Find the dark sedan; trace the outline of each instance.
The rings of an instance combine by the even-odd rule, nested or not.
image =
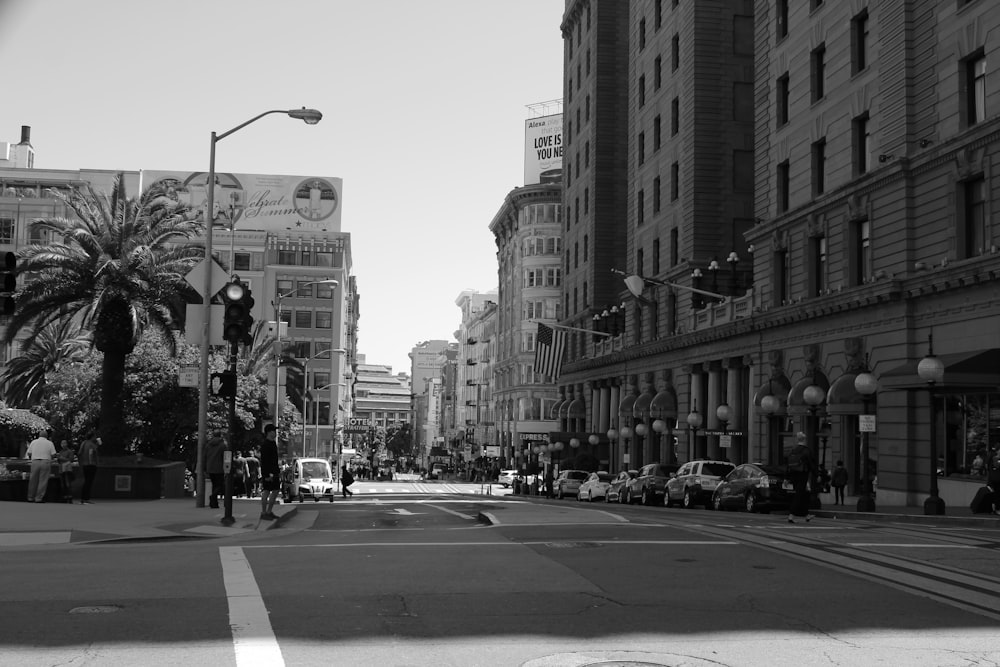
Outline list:
[[[638,470],[622,470],[611,481],[605,496],[605,502],[617,502],[624,505],[625,499],[625,488],[628,482],[638,476]]]
[[[750,512],[766,512],[777,509],[786,509],[790,506],[793,495],[792,484],[783,467],[759,463],[746,463],[738,466],[722,480],[712,496],[713,507],[718,510],[727,509],[740,509]]]
[[[625,504],[639,502],[644,505],[650,505],[663,504],[666,483],[679,468],[678,464],[670,464],[652,463],[644,466],[640,469],[637,477],[629,481],[625,488]]]

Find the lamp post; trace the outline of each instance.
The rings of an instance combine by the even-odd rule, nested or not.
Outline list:
[[[730,441],[730,437],[727,432],[728,424],[732,416],[732,412],[727,403],[722,403],[717,407],[716,416],[721,424],[723,434],[720,438],[720,449],[729,449]]]
[[[739,263],[740,259],[738,255],[735,251],[731,251],[725,260],[731,267],[734,295],[739,294],[739,283],[737,271],[737,264]]]
[[[917,365],[917,375],[928,384],[928,391],[930,399],[930,438],[929,442],[930,468],[930,496],[924,501],[924,515],[944,515],[946,511],[945,502],[939,496],[937,474],[937,434],[936,401],[934,393],[934,386],[944,381],[944,364],[933,352],[932,333],[928,337],[928,354]]]
[[[627,426],[623,426],[620,430],[619,434],[622,440],[623,454],[623,459],[626,469],[629,469],[631,465],[629,450],[629,440],[632,436],[633,432],[631,428]]]
[[[698,267],[692,270],[691,276],[693,288],[692,290],[692,305],[694,309],[699,309],[703,307],[705,303],[704,297],[701,294],[700,286],[703,275],[702,271]]]
[[[862,460],[861,464],[862,482],[861,494],[857,502],[857,511],[862,512],[876,512],[875,500],[873,494],[871,474],[869,463],[869,437],[876,427],[876,416],[870,414],[871,397],[878,391],[878,381],[869,370],[867,360],[864,369],[856,375],[854,383],[856,391],[862,396],[863,408],[863,414],[859,424],[862,435]]]
[[[712,277],[712,292],[718,292],[718,274],[720,267],[719,263],[714,257],[709,264],[708,269],[711,273]]]
[[[663,448],[662,444],[663,434],[669,430],[667,422],[662,419],[657,419],[652,422],[651,427],[654,432],[657,433],[661,441],[661,449]],[[673,450],[673,446],[672,437],[668,437],[666,451],[666,463],[675,463],[675,453]]]
[[[276,328],[275,339],[275,378],[273,423],[277,426],[280,413],[279,398],[280,381],[281,349],[282,334],[281,327],[281,303],[284,298],[294,295],[306,287],[317,285],[326,284],[335,286],[339,285],[339,281],[332,279],[325,279],[309,282],[298,285],[294,289],[282,294],[276,294],[274,305],[275,311],[275,324]]]
[[[304,364],[303,383],[303,420],[301,442],[302,456],[306,457],[306,430],[308,422],[307,416],[308,412],[307,408],[309,392],[309,364],[313,361],[319,359],[322,355],[344,353],[347,351],[339,347],[323,350],[312,357],[306,360]],[[317,388],[318,392],[336,385],[334,383],[329,383],[325,387]],[[316,419],[318,420],[318,410]]]
[[[619,436],[618,430],[612,427],[608,430],[606,434],[608,438],[609,442],[609,447],[610,451],[609,458],[609,463],[613,463],[615,460],[614,451],[616,442]],[[609,470],[610,473],[615,471]]]
[[[202,460],[207,439],[207,424],[209,400],[209,356],[212,289],[212,273],[210,269],[205,271],[203,291],[203,313],[199,387],[198,432],[196,479],[197,492],[196,507],[205,507],[205,474]],[[303,108],[299,109],[266,111],[225,132],[218,134],[213,131],[210,138],[210,159],[208,179],[206,186],[207,195],[205,215],[205,257],[208,262],[214,261],[212,244],[214,211],[216,144],[221,140],[267,115],[278,113],[283,113],[292,118],[299,119],[311,125],[318,123],[322,118],[322,113],[314,109]]]
[[[703,416],[697,411],[696,402],[695,400],[691,411],[687,416],[686,420],[691,433],[690,450],[691,458],[694,458],[697,454],[697,432],[703,422]]]
[[[807,427],[807,437],[814,461],[818,461],[819,448],[817,423],[818,419],[817,414],[820,406],[825,402],[827,392],[814,383],[803,389],[803,400],[808,405],[809,415]],[[810,479],[810,509],[819,509],[821,505],[816,473],[814,471]]]

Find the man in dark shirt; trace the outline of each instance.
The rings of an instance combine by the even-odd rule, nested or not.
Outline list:
[[[227,446],[221,431],[216,430],[211,439],[207,442],[205,450],[205,470],[211,481],[212,489],[210,499],[210,508],[219,508],[219,497],[224,495],[224,484],[225,480],[224,469],[224,456]]]
[[[260,473],[262,485],[261,502],[261,519],[272,520],[277,518],[273,513],[273,508],[280,489],[280,472],[276,439],[277,435],[276,428],[273,424],[269,424],[264,429],[265,439],[260,448]]]

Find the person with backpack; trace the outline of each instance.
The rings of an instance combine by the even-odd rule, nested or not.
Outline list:
[[[810,482],[815,483],[812,478],[816,468],[811,449],[806,445],[806,436],[803,432],[799,432],[796,437],[796,443],[788,454],[786,461],[786,468],[788,476],[793,485],[794,495],[788,517],[788,523],[795,523],[795,517],[803,518],[808,522],[815,518],[808,512],[810,497],[809,486]]]
[[[849,479],[847,471],[842,460],[838,460],[831,476],[831,485],[834,491],[835,497],[835,504],[839,505],[844,504],[844,490]]]

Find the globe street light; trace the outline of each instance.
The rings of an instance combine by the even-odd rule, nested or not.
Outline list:
[[[197,490],[196,507],[205,507],[205,474],[203,460],[208,431],[207,424],[209,400],[209,357],[212,287],[212,272],[210,264],[205,273],[203,297],[202,343],[200,364],[196,484]],[[214,261],[212,245],[213,240],[212,219],[214,215],[216,144],[221,140],[267,115],[278,113],[283,113],[292,118],[299,119],[311,125],[318,123],[322,118],[322,112],[304,107],[300,109],[266,111],[221,134],[212,131],[210,139],[210,159],[208,179],[206,186],[207,195],[205,215],[205,259],[210,262]]]
[[[703,416],[697,411],[696,402],[694,400],[691,412],[687,416],[686,420],[691,432],[690,451],[691,458],[697,455],[697,432],[703,422]]]
[[[826,401],[826,391],[821,387],[812,383],[803,390],[803,399],[807,406],[810,414],[807,426],[807,435],[814,462],[818,460],[819,448],[818,436],[817,411]],[[821,502],[819,498],[819,492],[818,475],[813,471],[810,481],[810,509],[817,509],[821,507]]]
[[[929,444],[930,468],[930,496],[924,501],[924,515],[944,515],[946,510],[945,503],[939,496],[937,473],[937,435],[935,385],[944,382],[944,364],[933,352],[932,333],[928,337],[928,354],[918,363],[917,374],[927,384],[930,398],[930,440]]]
[[[860,424],[862,432],[862,491],[857,503],[857,511],[862,512],[876,512],[875,500],[873,494],[871,474],[869,463],[869,440],[870,432],[874,430],[875,426],[874,422],[875,416],[870,414],[870,405],[871,399],[878,389],[878,381],[868,369],[867,360],[864,369],[856,375],[854,382],[855,390],[862,396],[864,417],[871,421],[870,425],[864,423]]]

